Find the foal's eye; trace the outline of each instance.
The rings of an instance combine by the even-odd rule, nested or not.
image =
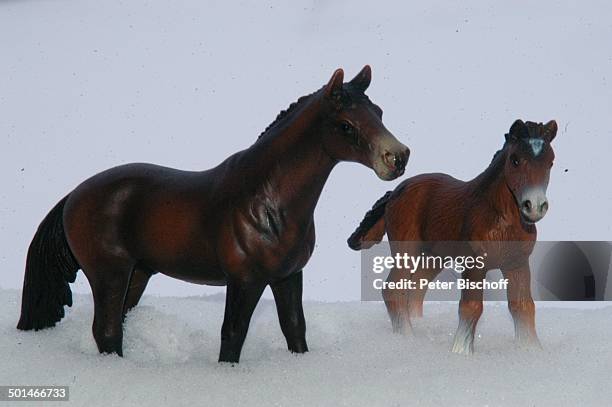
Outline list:
[[[517,159],[519,158],[518,157],[514,156],[514,155],[510,157],[513,165],[514,167],[518,167],[520,163],[519,159]]]

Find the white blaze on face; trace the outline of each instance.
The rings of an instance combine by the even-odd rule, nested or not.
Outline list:
[[[544,144],[544,140],[539,138],[529,138],[528,142],[532,149],[533,155],[536,157],[542,152]]]

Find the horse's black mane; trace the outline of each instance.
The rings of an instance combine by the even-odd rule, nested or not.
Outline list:
[[[258,140],[262,138],[266,133],[269,130],[279,123],[283,119],[296,110],[297,107],[304,101],[320,91],[325,87],[323,87],[318,90],[310,94],[300,97],[295,102],[291,103],[287,109],[283,110],[276,116],[275,120],[268,125],[260,134],[257,139]],[[344,84],[342,91],[337,94],[337,101],[340,105],[345,106],[350,105],[354,100],[361,99],[365,99],[367,102],[372,103],[365,93],[356,91],[350,85]]]
[[[505,146],[504,144],[504,147],[503,147],[494,153],[493,157],[490,164],[492,164],[495,160],[502,152]]]
[[[259,140],[266,132],[276,125],[280,121],[291,113],[305,100],[311,96],[318,92],[318,90],[310,94],[302,96],[294,102],[290,104],[288,108],[279,112],[274,121],[269,124],[260,134],[257,139]]]

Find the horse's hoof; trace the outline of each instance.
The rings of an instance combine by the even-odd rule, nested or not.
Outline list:
[[[393,333],[402,335],[403,336],[413,336],[414,333],[409,319],[407,318],[403,318],[401,319],[397,319],[392,321],[392,327]]]
[[[235,352],[222,352],[219,356],[218,362],[221,363],[228,363],[232,364],[239,363],[239,361],[240,355]]]
[[[121,357],[123,357],[123,353],[122,350],[103,350],[105,351],[100,351],[100,354],[103,355],[115,355]]]
[[[308,347],[305,341],[301,342],[297,342],[292,344],[288,346],[288,350],[292,353],[298,354],[302,354],[308,352]]]
[[[393,333],[396,334],[407,337],[409,337],[413,336],[414,333],[411,327],[402,326],[400,327],[393,327]]]
[[[467,355],[468,356],[474,354],[473,343],[471,343],[467,340],[455,340],[451,349],[452,353],[463,355]]]
[[[98,349],[100,354],[111,355],[115,354],[119,356],[119,357],[123,357],[122,344],[120,339],[113,338],[109,339],[103,338],[105,339],[98,339],[97,343]]]

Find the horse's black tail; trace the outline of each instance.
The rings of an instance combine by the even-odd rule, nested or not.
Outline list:
[[[26,262],[26,268],[22,296],[21,316],[17,328],[21,330],[38,330],[53,326],[64,317],[64,305],[72,306],[72,294],[68,283],[74,282],[79,266],[68,246],[63,226],[63,208],[68,197],[65,197],[52,209],[39,226],[29,247]]]
[[[384,215],[387,203],[393,191],[388,191],[384,196],[377,200],[371,209],[366,214],[364,218],[352,235],[348,238],[347,243],[351,249],[356,250],[366,249],[372,246],[374,242],[378,242],[381,241],[385,233],[385,224]]]

